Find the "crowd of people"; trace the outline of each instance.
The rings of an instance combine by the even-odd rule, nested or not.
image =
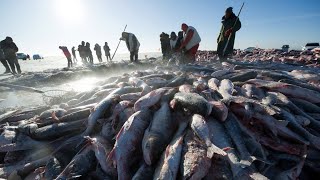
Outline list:
[[[163,59],[168,59],[172,58],[181,63],[187,63],[195,61],[196,55],[196,51],[197,53],[201,40],[200,36],[199,34],[195,28],[184,23],[181,26],[181,31],[178,32],[178,36],[175,32],[171,32],[170,36],[167,34],[163,32],[160,34],[161,50],[163,55]]]
[[[68,67],[72,67],[75,62],[76,64],[78,60],[77,58],[76,51],[78,51],[83,64],[93,64],[93,55],[90,47],[90,43],[82,41],[78,48],[72,47],[71,52],[72,50],[72,54],[71,54],[66,46],[59,46],[60,50],[61,49],[68,61]],[[125,41],[127,47],[130,54],[130,61],[133,62],[137,62],[138,60],[138,55],[139,51],[140,43],[137,38],[133,33],[125,32],[123,32],[121,36],[120,41]],[[96,53],[97,58],[100,63],[102,62],[102,48],[98,43],[94,45],[94,50]],[[107,42],[106,41],[103,47],[104,52],[107,60],[107,62],[111,62],[112,60],[110,52],[110,48]]]
[[[160,35],[161,51],[163,55],[163,59],[173,59],[180,63],[191,63],[195,61],[200,44],[201,40],[200,36],[197,30],[192,26],[190,26],[185,23],[181,24],[181,31],[179,31],[177,36],[176,32],[171,32],[170,35],[166,33],[162,32]],[[217,54],[221,63],[233,54],[234,45],[236,33],[241,27],[241,23],[239,19],[233,12],[233,7],[226,8],[225,14],[222,18],[222,26],[219,35],[217,39]],[[123,32],[120,40],[125,41],[127,47],[130,54],[130,62],[137,62],[140,44],[136,36],[132,33],[127,32]],[[78,46],[78,50],[83,63],[88,64],[93,64],[93,57],[92,52],[90,48],[90,43],[82,41],[81,45]],[[99,62],[102,62],[102,57],[101,46],[97,43],[94,48]],[[110,49],[107,42],[103,48],[105,52],[105,56],[107,57],[107,61],[111,61],[110,53]],[[75,61],[77,60],[75,52],[75,48],[73,46],[72,50],[73,60]],[[64,53],[68,59],[70,53]],[[66,51],[66,49],[62,51]],[[72,65],[72,61],[70,64]]]
[[[181,31],[178,32],[178,36],[174,31],[170,35],[163,32],[160,34],[161,50],[163,55],[163,59],[173,59],[181,63],[191,63],[195,61],[201,40],[200,36],[197,30],[193,27],[183,23],[181,26]],[[225,14],[222,18],[222,26],[217,41],[217,54],[220,61],[222,61],[231,56],[233,51],[236,32],[241,29],[241,23],[238,17],[233,12],[232,6],[226,9]],[[0,58],[1,62],[6,69],[5,73],[21,73],[20,66],[16,56],[18,49],[11,37],[7,37],[6,39],[0,42]],[[78,47],[72,47],[71,54],[69,50],[66,46],[59,46],[68,60],[68,67],[72,67],[78,60],[76,52],[77,50],[83,64],[88,65],[93,64],[93,55],[90,44],[91,43],[82,41]],[[123,32],[120,40],[125,41],[127,47],[130,54],[130,62],[137,62],[140,44],[137,38],[133,33]],[[99,44],[95,44],[94,48],[98,61],[102,63],[102,48]],[[106,41],[103,47],[107,61],[111,63],[112,59],[110,53],[110,49]]]
[[[70,52],[66,46],[59,46],[59,47],[63,52],[68,61],[68,67],[72,67],[74,65],[73,64],[77,63],[78,59],[77,58],[76,51],[78,51],[83,64],[87,65],[90,64],[92,65],[93,63],[93,54],[89,42],[86,42],[82,41],[80,45],[79,44],[77,49],[73,46],[71,50],[72,54]],[[96,55],[99,62],[101,63],[102,61],[102,49],[101,47],[97,42],[94,47],[94,51],[96,51]],[[103,49],[105,53],[106,58],[108,62],[111,62],[110,49],[107,42],[105,42],[105,44],[103,47]]]
[[[162,32],[160,35],[161,50],[163,55],[163,59],[172,59],[181,63],[191,63],[195,61],[198,50],[201,40],[200,36],[195,28],[184,23],[181,26],[181,31],[178,32],[178,36],[175,32],[171,32],[170,36],[166,33]],[[225,61],[228,57],[232,56],[234,45],[236,32],[241,29],[241,23],[237,16],[233,13],[233,9],[234,8],[230,7],[226,9],[225,14],[222,18],[222,26],[219,35],[217,39],[217,47],[218,47],[216,52],[221,62]]]

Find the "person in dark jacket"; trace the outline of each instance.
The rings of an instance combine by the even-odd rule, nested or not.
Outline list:
[[[5,58],[5,56],[2,49],[0,47],[0,62],[2,63],[6,70],[5,70],[4,74],[11,73],[11,70],[10,70],[8,62]]]
[[[125,41],[128,49],[130,53],[130,61],[133,62],[133,61],[136,62],[138,61],[138,55],[140,44],[138,40],[134,34],[126,32],[123,32],[122,35],[123,36],[119,39]]]
[[[99,44],[95,44],[94,51],[95,49],[97,57],[100,63],[101,61],[102,63],[102,57],[101,46]]]
[[[171,47],[170,49],[170,39],[169,35],[163,32],[160,35],[161,48],[163,56],[163,59],[169,59],[170,51]]]
[[[177,42],[175,46],[176,51],[179,51],[179,49],[183,41],[184,35],[183,36],[183,31],[179,31],[178,33],[178,37]]]
[[[86,55],[86,50],[85,43],[83,40],[80,45],[78,47],[79,54],[82,60],[83,65],[84,64],[88,64],[87,56]]]
[[[93,64],[93,55],[90,47],[90,43],[88,42],[87,41],[85,48],[86,56],[88,59],[90,64]]]
[[[73,66],[72,62],[72,58],[70,53],[67,47],[65,46],[59,46],[59,50],[60,48],[63,52],[68,61],[68,68],[72,67]]]
[[[110,58],[110,62],[112,60],[110,54],[110,49],[107,42],[105,42],[105,44],[103,48],[105,52],[105,55],[107,59],[108,62]]]
[[[230,7],[226,9],[225,14],[222,18],[222,26],[217,40],[218,46],[217,51],[220,61],[224,61],[229,56],[227,55],[232,55],[233,52],[235,39],[236,33],[241,27],[241,23],[239,18],[238,21],[237,20],[237,16],[233,13],[233,9],[234,8]],[[223,52],[228,40],[228,39],[230,35],[230,40],[226,49],[225,54]]]
[[[74,46],[73,45],[72,50],[73,62],[76,63],[77,61],[76,54],[76,50]]]
[[[6,37],[6,39],[0,42],[0,47],[3,51],[5,58],[8,62],[11,68],[12,73],[15,74],[17,73],[15,72],[21,73],[20,65],[19,64],[16,54],[18,52],[18,48],[11,37]],[[16,70],[17,68],[17,72]]]

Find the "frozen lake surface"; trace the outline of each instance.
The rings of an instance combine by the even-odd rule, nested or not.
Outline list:
[[[19,60],[20,65],[23,72],[36,72],[43,71],[51,69],[60,69],[66,67],[67,67],[67,61],[65,57],[61,56],[51,56],[49,57],[45,57],[44,59],[40,60],[30,60],[22,61],[24,60]],[[144,59],[146,58],[157,57],[161,56],[161,53],[140,53],[139,56],[140,59]],[[129,60],[129,54],[119,54],[115,56],[113,61],[118,62],[116,61]],[[1,63],[0,68],[0,74],[5,71],[5,68],[4,68]],[[94,63],[98,63],[98,61],[94,55]],[[103,62],[105,63],[106,61],[105,57],[103,57]],[[3,75],[1,78],[3,79]],[[79,56],[78,59],[80,59]],[[81,65],[81,63],[78,64]]]
[[[0,80],[11,78],[11,79],[18,78],[22,78],[25,76],[32,74],[36,74],[39,75],[44,74],[40,72],[48,72],[49,75],[52,72],[59,73],[62,69],[67,67],[67,61],[65,57],[59,56],[54,56],[50,57],[46,57],[41,60],[26,60],[28,61],[19,60],[20,65],[23,72],[23,75],[20,77],[15,77],[10,74],[2,74],[5,69],[1,64],[0,69]],[[12,108],[26,106],[32,106],[43,105],[45,104],[43,96],[41,94],[29,92],[20,91],[16,91],[5,88],[0,87],[0,110],[4,108]],[[49,85],[42,86],[40,81],[36,88],[44,91],[49,90],[59,89],[69,91],[81,92],[88,91],[95,87],[97,82],[114,75],[119,75],[127,71],[125,70],[111,73],[106,73],[105,77],[103,76],[95,77],[89,76],[85,76],[72,80],[59,79],[60,82],[58,86],[54,85],[51,86]],[[115,56],[114,62],[129,61],[129,54],[120,54]],[[142,59],[154,57],[158,57],[162,54],[158,53],[141,53],[140,58]],[[82,64],[80,61],[75,68],[81,68]],[[95,64],[99,64],[97,59],[93,59]],[[103,64],[107,64],[105,59],[103,59]],[[52,92],[53,94],[56,92]]]

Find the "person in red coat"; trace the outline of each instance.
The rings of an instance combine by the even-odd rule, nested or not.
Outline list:
[[[63,52],[68,61],[68,66],[69,68],[73,66],[71,54],[66,46],[59,46],[59,50],[60,48]]]

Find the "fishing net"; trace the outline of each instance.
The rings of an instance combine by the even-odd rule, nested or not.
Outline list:
[[[75,93],[73,91],[59,90],[47,90],[49,91],[44,91],[44,93],[42,95],[43,101],[48,105],[52,105],[59,104],[63,102],[65,102],[70,99],[71,95]]]

